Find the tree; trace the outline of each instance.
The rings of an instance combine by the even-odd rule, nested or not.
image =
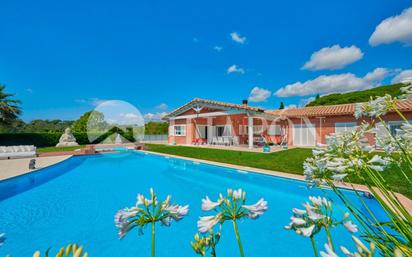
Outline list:
[[[280,102],[280,106],[279,109],[284,109],[284,103],[282,102]]]
[[[72,130],[75,132],[87,132],[87,123],[90,116],[92,112],[93,111],[89,111],[89,112],[84,113],[80,118],[73,123]]]
[[[102,126],[105,127],[107,126],[104,119],[104,114],[100,112],[94,110],[85,113],[77,120],[73,123],[72,129],[74,132],[85,133],[87,132],[88,128],[88,123],[90,119],[90,124],[92,127],[92,129],[96,129],[99,130],[103,129]]]
[[[20,107],[21,101],[14,99],[10,99],[16,94],[10,94],[5,92],[5,86],[0,84],[0,123],[7,124],[17,119],[18,117],[21,113],[22,112]]]
[[[152,135],[161,135],[168,134],[168,130],[169,124],[166,122],[149,122],[145,124],[145,134]]]
[[[315,102],[316,101],[320,98],[320,95],[318,93],[315,98]]]

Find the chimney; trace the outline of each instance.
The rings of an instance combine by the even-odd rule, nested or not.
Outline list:
[[[242,107],[247,107],[248,105],[248,100],[244,99],[243,101],[242,99]]]

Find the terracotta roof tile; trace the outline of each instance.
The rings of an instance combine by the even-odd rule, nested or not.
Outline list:
[[[194,106],[199,103],[202,104],[207,104],[213,106],[220,107],[218,106],[224,107],[246,110],[257,112],[264,112],[264,110],[260,108],[249,106],[245,106],[241,104],[226,103],[224,102],[209,100],[197,98],[194,98],[193,100],[169,113],[169,114],[164,117],[166,118],[171,117],[179,114],[182,110],[186,110],[189,107]]]
[[[347,104],[318,106],[298,108],[293,108],[281,110],[270,110],[265,112],[275,115],[287,116],[291,117],[310,116],[323,116],[346,115],[350,115],[354,114],[356,106],[356,102],[351,104]],[[397,104],[398,108],[403,111],[407,111],[412,110],[412,100],[405,101],[399,101]]]
[[[210,100],[195,98],[195,99],[171,112],[164,118],[172,117],[179,114],[180,112],[184,111],[198,103],[202,104],[207,104],[212,106],[233,108],[243,110],[247,110],[257,112],[262,112],[273,115],[282,116],[294,117],[309,116],[325,116],[348,115],[353,115],[356,107],[356,103],[335,105],[319,106],[308,107],[298,108],[292,108],[280,110],[264,110],[260,108],[250,106],[246,106],[239,104],[228,103]],[[399,101],[397,105],[403,111],[412,111],[412,100],[405,101]]]

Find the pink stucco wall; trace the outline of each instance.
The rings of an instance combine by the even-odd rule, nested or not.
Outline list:
[[[254,121],[254,125],[265,125],[276,124],[286,128],[288,136],[288,144],[293,146],[293,124],[301,124],[301,122],[309,122],[315,125],[316,131],[316,142],[324,144],[326,143],[326,135],[335,132],[335,126],[337,122],[356,122],[359,126],[363,120],[357,120],[351,115],[341,115],[339,116],[313,117],[295,118],[280,118],[273,121],[269,120],[262,120],[255,118]],[[170,121],[170,125],[186,124],[186,136],[177,136],[169,135],[169,143],[175,143],[179,145],[191,144],[196,137],[196,130],[195,125],[207,125],[208,121],[207,118],[195,118],[191,119],[181,119]],[[240,135],[239,129],[241,125],[247,126],[247,116],[243,114],[213,117],[211,125],[215,126],[218,125],[226,125],[229,117],[232,126],[234,135],[239,136],[239,140],[241,144],[247,144],[247,135]],[[385,121],[400,121],[399,117],[394,113],[389,113],[384,118]],[[280,138],[279,136],[273,136],[269,137],[266,130],[263,135],[269,138],[273,142],[279,142]],[[368,138],[371,144],[375,144],[375,140],[374,135],[367,135]],[[403,114],[407,117],[405,118],[412,120],[412,112],[407,112]],[[193,114],[193,110],[191,110],[181,115]],[[201,112],[206,112],[217,111],[215,110],[209,110],[205,109]],[[368,122],[372,121],[367,119]]]

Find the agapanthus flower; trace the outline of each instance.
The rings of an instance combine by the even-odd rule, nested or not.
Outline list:
[[[365,134],[370,133],[369,126],[362,125],[355,130],[328,135],[328,145],[322,149],[315,149],[313,156],[306,159],[304,163],[304,174],[309,185],[319,185],[327,182],[330,180],[338,182],[342,182],[349,174],[359,172],[364,169],[370,169],[376,171],[384,171],[387,166],[393,161],[389,158],[384,158],[378,155],[373,156],[370,154],[373,148],[368,142]]]
[[[367,257],[374,256],[375,246],[376,245],[372,242],[370,242],[370,244],[369,248],[362,242],[357,237],[353,236],[352,235],[352,239],[355,243],[355,247],[356,245],[357,252],[350,252],[346,247],[342,246],[340,248],[343,253],[348,257]],[[396,254],[393,255],[396,256]]]
[[[130,208],[125,208],[118,211],[115,215],[114,219],[115,225],[118,229],[119,238],[123,238],[128,232],[135,228],[138,229],[139,234],[143,234],[143,230],[147,224],[152,224],[152,240],[154,240],[155,227],[155,223],[159,222],[163,225],[170,226],[172,221],[179,221],[188,214],[189,206],[183,206],[175,204],[171,205],[171,196],[167,196],[164,202],[159,203],[152,187],[150,190],[150,198],[146,198],[143,194],[138,194],[135,206]],[[154,241],[152,241],[152,256],[154,256]]]
[[[348,221],[344,223],[344,227],[350,232],[352,233],[356,233],[358,230],[358,229],[357,225],[352,223],[352,221]]]
[[[214,202],[207,197],[202,200],[202,209],[205,211],[215,211],[215,215],[200,217],[198,223],[198,228],[199,232],[204,233],[208,232],[211,229],[218,223],[222,224],[226,221],[230,221],[233,222],[235,232],[241,256],[244,256],[243,250],[237,225],[237,220],[247,218],[255,219],[264,214],[264,212],[268,209],[267,202],[262,198],[252,205],[246,205],[246,192],[241,189],[234,190],[228,189],[225,197],[220,193],[218,201]]]
[[[348,229],[354,230],[357,226],[351,222],[347,224],[347,220],[350,214],[345,213],[342,219],[338,221],[333,217],[332,212],[332,203],[327,198],[318,196],[309,196],[309,202],[304,203],[305,210],[295,208],[291,209],[293,214],[290,219],[290,223],[285,227],[285,229],[294,231],[298,234],[307,237],[313,237],[318,233],[324,228],[334,227],[338,225],[343,225],[345,221]]]
[[[320,255],[323,257],[338,257],[338,256],[333,250],[331,246],[332,245],[326,244],[324,245],[326,252],[322,251],[320,251]]]
[[[372,99],[368,102],[364,103],[358,103],[355,108],[354,116],[358,119],[363,116],[376,117],[385,115],[385,114],[393,108],[393,104],[394,100],[391,95],[384,95],[386,96],[379,97]]]
[[[267,202],[262,197],[258,202],[253,205],[242,205],[243,208],[249,210],[249,212],[248,216],[253,219],[255,219],[261,215],[268,209]]]
[[[218,218],[220,223],[222,223],[226,220],[231,220],[234,216],[237,219],[248,217],[254,219],[258,218],[260,216],[268,209],[267,203],[262,197],[259,201],[252,205],[245,205],[246,196],[246,192],[241,189],[233,190],[228,188],[227,193],[227,197],[223,197],[222,194],[219,194],[219,199],[214,203],[207,195],[202,201],[202,210],[207,211],[215,210],[217,214],[215,218]],[[208,225],[213,224],[213,226],[217,224],[217,222],[205,222],[209,220],[213,220],[211,215],[205,217],[201,217],[198,223],[199,231],[203,233],[203,231],[207,232],[209,230],[202,226],[203,230],[202,228],[202,232],[199,225]]]
[[[404,100],[408,100],[412,99],[412,83],[407,83],[409,84],[405,86],[400,89],[403,94],[400,97],[400,99]]]
[[[201,205],[202,210],[207,211],[209,211],[215,208],[221,204],[221,200],[219,199],[218,201],[214,202],[210,200],[208,196],[207,196],[203,199],[202,200],[202,207]]]
[[[222,214],[220,213],[216,214],[218,215],[213,215],[200,217],[197,223],[198,228],[199,232],[204,233],[208,232],[210,230],[220,221]]]
[[[233,197],[235,200],[239,200],[243,198],[245,198],[245,194],[247,194],[241,189],[237,189],[239,190],[234,190],[233,193]]]
[[[211,257],[216,257],[216,246],[219,242],[220,241],[221,233],[220,232],[216,233],[212,232],[214,231],[209,229],[208,234],[203,234],[199,235],[198,233],[195,234],[194,239],[195,241],[191,243],[192,248],[196,254],[198,254],[202,256],[202,257],[206,256],[206,252],[210,250],[210,253]]]

